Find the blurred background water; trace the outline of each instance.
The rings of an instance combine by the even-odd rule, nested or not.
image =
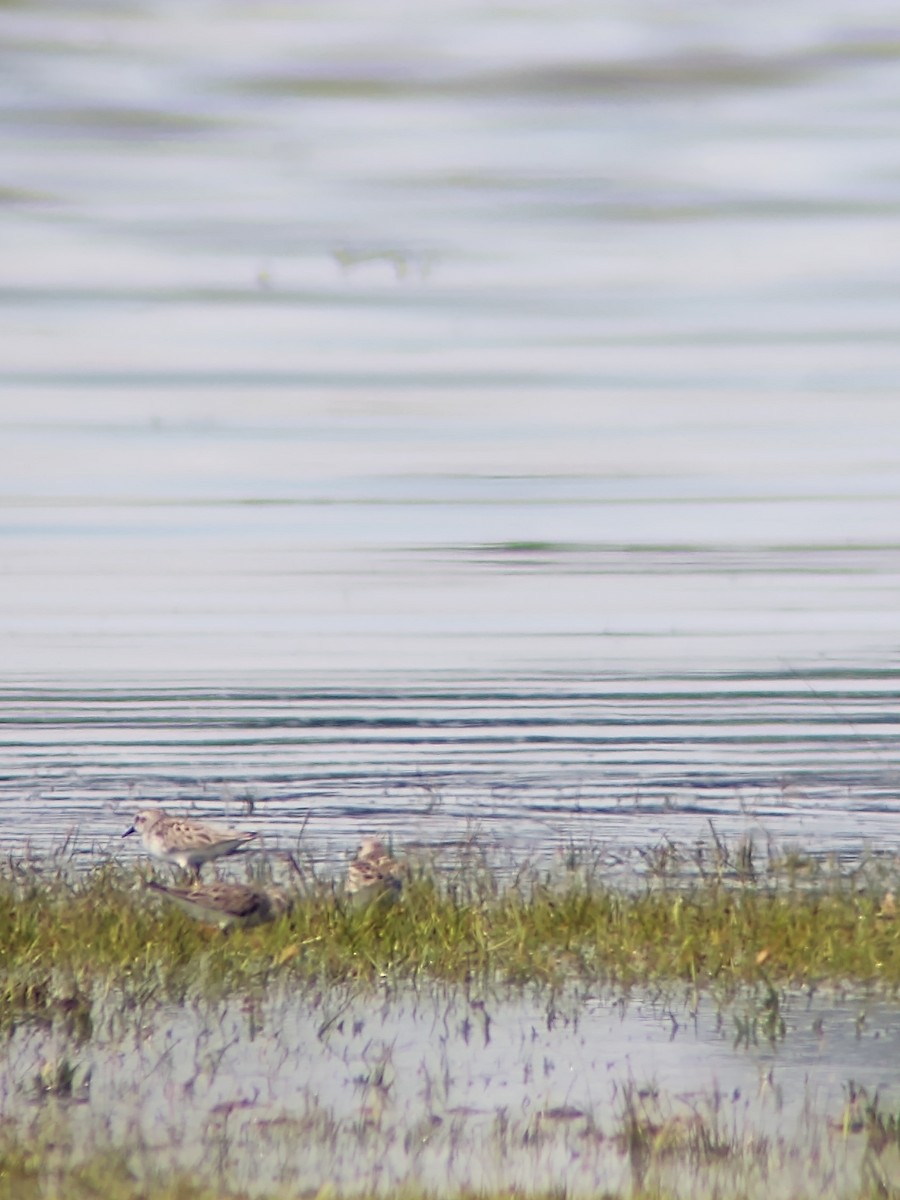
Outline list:
[[[889,4],[781,3],[379,3],[36,3],[0,7],[0,564],[0,829],[6,846],[51,842],[74,823],[86,854],[119,833],[137,801],[239,815],[242,799],[276,838],[289,839],[308,809],[311,835],[342,849],[375,822],[402,841],[450,842],[475,824],[525,852],[590,837],[618,847],[721,831],[797,840],[825,853],[895,848],[900,627],[900,138],[900,18]]]

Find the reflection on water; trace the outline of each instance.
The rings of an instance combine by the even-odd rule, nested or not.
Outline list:
[[[631,1096],[644,1119],[670,1119],[668,1152],[650,1155],[677,1180],[687,1171],[698,1187],[707,1170],[747,1180],[741,1196],[803,1195],[814,1179],[827,1195],[852,1194],[864,1137],[837,1137],[853,1092],[880,1096],[886,1112],[895,1100],[891,1068],[900,1031],[895,1007],[785,996],[779,1037],[769,1041],[760,997],[746,996],[721,1009],[712,1003],[575,993],[532,997],[437,988],[352,994],[301,992],[232,1004],[134,1010],[117,996],[95,1005],[93,1036],[79,1046],[60,1032],[22,1027],[12,1034],[0,1076],[4,1120],[22,1120],[23,1096],[60,1078],[61,1063],[71,1075],[74,1099],[54,1133],[77,1162],[106,1144],[128,1147],[129,1168],[143,1176],[162,1155],[168,1171],[187,1169],[222,1188],[272,1190],[280,1183],[311,1195],[327,1180],[340,1191],[368,1185],[382,1194],[412,1186],[447,1190],[519,1185],[530,1195],[566,1182],[567,1194],[598,1194],[637,1182],[638,1158],[621,1137]],[[701,1128],[731,1151],[688,1156],[674,1133],[685,1126]]]
[[[488,678],[833,667],[893,669],[900,645],[896,387],[900,379],[896,41],[876,0],[855,7],[794,1],[741,12],[682,6],[676,18],[653,4],[481,6],[447,0],[419,16],[398,3],[292,8],[213,1],[196,14],[153,2],[74,8],[37,0],[0,11],[4,240],[0,303],[3,464],[0,662],[14,679],[128,684],[152,674],[169,686],[285,676],[319,684],[395,671],[425,679],[447,669]]]
[[[10,845],[51,843],[77,821],[81,847],[104,842],[136,799],[215,809],[251,798],[276,838],[288,839],[307,810],[320,843],[341,854],[373,816],[400,841],[451,842],[476,823],[519,853],[599,839],[614,857],[658,837],[695,838],[713,817],[724,833],[795,839],[844,853],[897,842],[889,811],[895,785],[900,501],[897,185],[897,47],[874,0],[856,8],[795,0],[742,13],[683,8],[675,19],[652,4],[481,7],[448,0],[417,18],[401,5],[284,8],[213,1],[200,15],[151,2],[75,9],[37,1],[1,10],[5,242],[1,291],[0,655],[5,684],[0,818]]]
[[[0,828],[5,846],[47,852],[73,830],[76,853],[131,855],[119,837],[138,808],[160,803],[176,811],[244,820],[251,814],[269,849],[295,849],[302,829],[302,851],[338,872],[363,833],[380,830],[401,846],[437,851],[478,833],[478,844],[499,868],[524,857],[546,866],[574,846],[592,846],[609,871],[632,871],[646,847],[667,839],[683,844],[710,839],[710,824],[729,841],[751,836],[761,851],[770,846],[850,857],[894,851],[897,772],[896,686],[891,674],[813,678],[778,675],[560,680],[436,682],[414,686],[385,677],[379,686],[215,688],[6,688],[1,698],[4,769],[0,777]]]

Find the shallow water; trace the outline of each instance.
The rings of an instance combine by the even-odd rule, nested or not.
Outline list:
[[[573,993],[534,997],[429,988],[342,994],[308,991],[237,1004],[118,1011],[115,995],[95,1007],[95,1035],[78,1048],[68,1035],[24,1027],[12,1036],[0,1075],[4,1117],[20,1121],[26,1096],[52,1129],[60,1117],[52,1091],[43,1092],[36,1079],[55,1080],[60,1062],[74,1071],[74,1106],[64,1096],[62,1114],[77,1157],[89,1156],[104,1144],[127,1146],[130,1168],[142,1175],[164,1159],[168,1170],[188,1169],[217,1185],[263,1192],[281,1184],[300,1190],[320,1187],[325,1179],[346,1192],[367,1185],[382,1193],[415,1185],[440,1191],[516,1183],[534,1191],[565,1181],[574,1195],[633,1184],[637,1167],[618,1138],[624,1128],[629,1094],[642,1120],[669,1119],[677,1129],[699,1122],[732,1150],[721,1169],[751,1181],[746,1195],[789,1195],[794,1184],[817,1182],[831,1192],[857,1171],[864,1139],[841,1133],[861,1115],[850,1094],[878,1098],[884,1112],[896,1105],[895,1062],[900,1026],[896,1008],[871,1001],[805,996],[783,997],[781,1031],[769,1041],[761,998],[748,996],[720,1008],[710,1001]],[[675,1153],[670,1170],[679,1179],[687,1166]],[[755,1143],[767,1170],[760,1181]]]
[[[141,851],[120,838],[137,808],[155,804],[260,830],[269,849],[298,850],[337,872],[362,833],[374,827],[390,836],[399,850],[441,852],[477,835],[478,846],[498,868],[525,857],[546,867],[574,845],[593,848],[609,870],[634,868],[642,850],[668,839],[688,846],[696,840],[753,838],[759,854],[793,848],[847,859],[896,853],[894,680],[877,676],[807,680],[747,676],[636,679],[480,682],[308,689],[266,687],[222,689],[6,689],[2,705],[3,772],[0,776],[0,827],[6,847],[44,853],[68,835],[80,861],[90,862],[97,853],[128,857]]]

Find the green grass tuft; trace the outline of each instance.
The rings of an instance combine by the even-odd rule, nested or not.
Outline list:
[[[141,874],[110,863],[84,875],[0,867],[0,1023],[64,1018],[75,1035],[90,1035],[90,993],[101,984],[138,996],[183,997],[189,989],[215,995],[288,977],[343,983],[389,978],[558,985],[568,980],[595,980],[620,986],[686,981],[698,988],[855,982],[895,992],[900,984],[900,919],[882,885],[864,886],[833,871],[799,884],[792,871],[723,876],[709,871],[687,884],[656,871],[633,889],[608,887],[599,876],[570,873],[553,885],[534,877],[505,884],[482,866],[462,866],[454,876],[440,879],[425,869],[409,874],[401,901],[392,907],[353,912],[332,884],[315,879],[298,892],[292,913],[268,925],[224,934],[201,926],[147,892]]]

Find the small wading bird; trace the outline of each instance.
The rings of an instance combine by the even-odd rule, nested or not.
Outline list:
[[[189,888],[170,887],[151,881],[145,886],[172,901],[192,917],[204,923],[224,928],[235,925],[254,926],[274,919],[290,910],[291,903],[289,897],[279,889],[264,890],[240,884],[217,881],[207,884],[196,883]]]
[[[192,871],[199,880],[200,866],[207,861],[236,853],[259,835],[255,832],[245,832],[217,828],[194,820],[175,818],[160,809],[146,809],[137,813],[132,825],[122,836],[138,833],[145,849],[154,856]]]
[[[346,883],[346,892],[353,907],[360,909],[366,908],[375,902],[386,905],[393,903],[398,897],[402,887],[398,865],[388,854],[382,842],[374,837],[365,837],[362,842],[355,858],[349,865]]]

